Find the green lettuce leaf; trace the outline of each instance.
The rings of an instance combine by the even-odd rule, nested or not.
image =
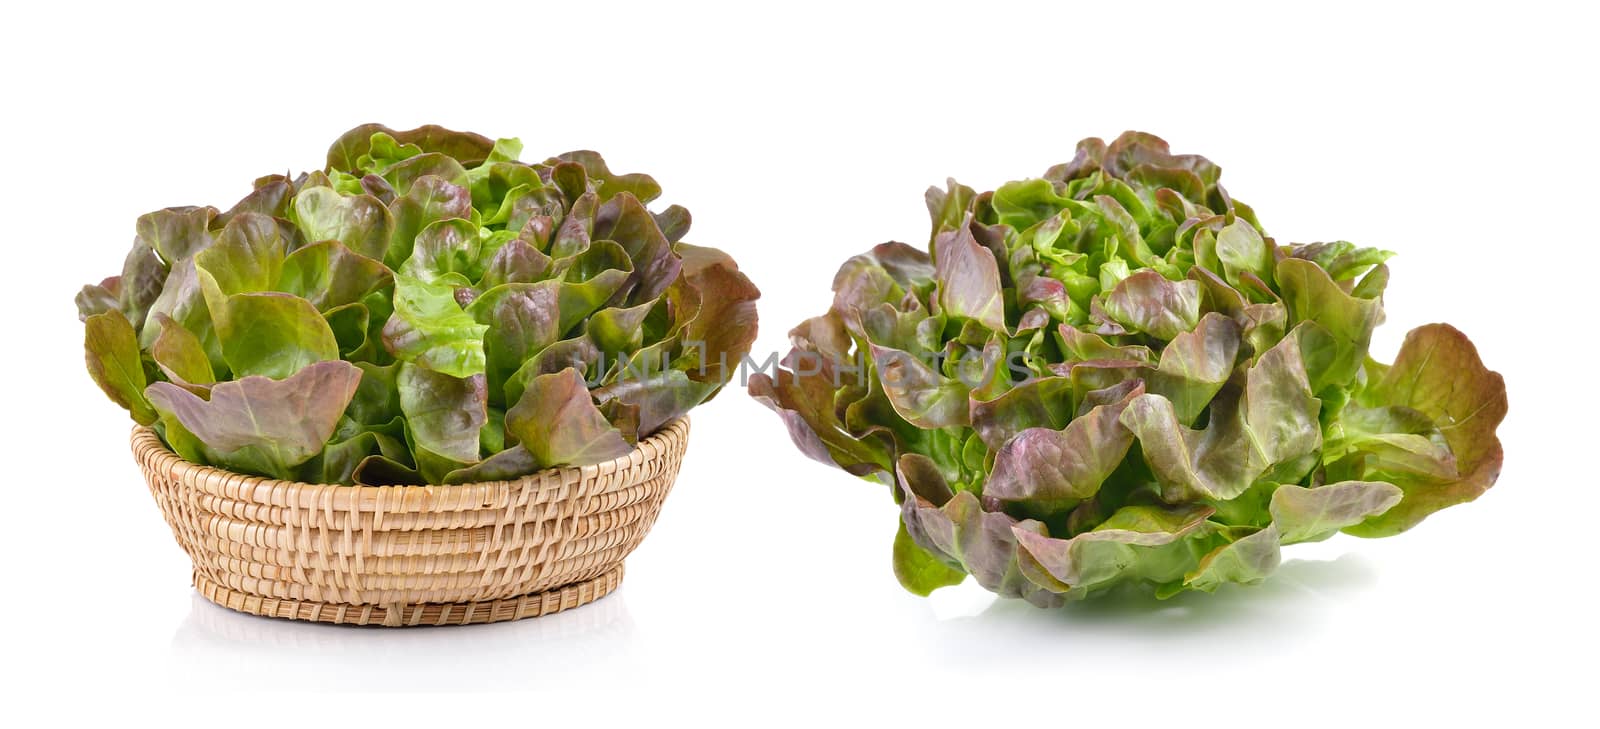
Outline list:
[[[457,287],[448,281],[429,282],[403,274],[395,278],[394,311],[383,329],[382,336],[387,351],[397,359],[420,364],[435,371],[461,378],[483,373],[486,367],[483,339],[489,327],[479,323],[461,307],[456,297]]]
[[[85,319],[85,335],[86,363],[92,378],[105,394],[121,407],[130,411],[136,422],[147,425],[155,421],[156,415],[144,394],[146,379],[136,335],[127,319],[120,311],[112,310]]]

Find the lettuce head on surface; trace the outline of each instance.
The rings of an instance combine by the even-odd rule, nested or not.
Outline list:
[[[1472,500],[1495,483],[1503,457],[1495,431],[1508,406],[1502,377],[1484,366],[1470,340],[1447,324],[1412,330],[1392,365],[1368,357],[1369,342],[1382,317],[1389,253],[1344,242],[1280,245],[1267,235],[1251,209],[1219,185],[1220,168],[1201,156],[1171,154],[1164,140],[1130,131],[1108,145],[1094,137],[1080,142],[1074,160],[983,194],[955,183],[926,193],[934,228],[926,250],[891,241],[846,261],[834,279],[832,308],[790,331],[793,347],[775,374],[754,376],[749,392],[780,415],[796,445],[809,457],[889,485],[902,510],[892,561],[903,586],[920,595],[971,576],[990,591],[1050,607],[1122,586],[1143,587],[1159,596],[1261,581],[1278,566],[1282,545],[1325,539],[1339,531],[1366,537],[1397,535],[1439,509]]]
[[[554,466],[591,464],[624,455],[641,439],[716,394],[755,339],[757,290],[724,252],[680,242],[691,224],[687,209],[674,205],[656,213],[646,208],[662,191],[647,174],[614,174],[594,151],[571,152],[533,164],[518,161],[522,143],[427,126],[405,132],[364,124],[334,141],[323,170],[296,176],[266,175],[233,208],[171,207],[141,216],[121,274],[84,287],[77,298],[90,374],[108,396],[188,460],[257,475],[332,484],[450,483],[506,479]]]

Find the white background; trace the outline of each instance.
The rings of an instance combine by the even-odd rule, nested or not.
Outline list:
[[[163,726],[322,723],[337,717],[418,725],[573,720],[639,726],[654,720],[989,726],[1388,725],[1403,720],[1578,724],[1596,679],[1594,390],[1597,183],[1594,19],[1525,1],[1496,9],[1337,5],[1317,12],[1283,7],[936,3],[880,8],[864,3],[676,9],[581,2],[484,8],[453,2],[340,10],[322,3],[93,8],[53,2],[10,6],[3,24],[3,229],[3,493],[0,709],[37,727],[87,715],[154,718]],[[1279,242],[1345,239],[1399,251],[1376,354],[1388,360],[1408,327],[1444,319],[1467,331],[1510,388],[1505,470],[1496,489],[1395,539],[1298,545],[1268,584],[1154,603],[1124,600],[1043,612],[963,584],[922,600],[900,590],[888,566],[896,512],[888,493],[800,457],[776,418],[735,389],[695,413],[690,456],[655,531],[631,559],[621,591],[580,611],[506,625],[394,631],[313,626],[237,615],[202,601],[126,450],[128,421],[86,377],[71,298],[78,286],[118,271],[138,213],[173,204],[231,204],[257,175],[317,167],[335,135],[367,120],[404,128],[430,122],[525,140],[529,159],[580,147],[601,150],[617,171],[648,171],[695,214],[689,241],[728,249],[763,291],[761,351],[784,348],[787,328],[828,306],[831,274],[843,259],[885,239],[926,240],[922,190],[951,176],[983,190],[1071,158],[1076,139],[1139,128],[1220,163],[1228,190],[1254,206]],[[421,692],[488,690],[528,695],[454,699]]]

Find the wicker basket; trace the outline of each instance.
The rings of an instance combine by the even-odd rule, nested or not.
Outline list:
[[[212,603],[258,615],[323,622],[393,626],[484,623],[539,616],[582,605],[610,593],[621,581],[623,560],[649,531],[677,474],[687,442],[688,420],[682,417],[643,441],[627,456],[596,465],[548,470],[513,481],[440,486],[348,486],[304,484],[243,475],[191,463],[172,453],[149,428],[135,428],[132,438],[133,453],[176,539],[194,562],[194,587]]]

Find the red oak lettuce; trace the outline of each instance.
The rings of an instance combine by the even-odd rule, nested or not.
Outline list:
[[[403,132],[366,124],[341,135],[328,152],[326,169],[291,178],[275,174],[255,180],[253,191],[226,212],[209,207],[168,208],[141,216],[121,274],[83,288],[77,298],[90,373],[106,394],[188,459],[245,473],[322,483],[446,483],[511,478],[551,466],[591,464],[624,455],[642,438],[714,395],[728,379],[719,361],[741,362],[755,338],[757,291],[725,253],[680,242],[691,219],[679,205],[654,214],[646,206],[662,192],[649,175],[612,173],[595,152],[571,152],[534,164],[519,162],[521,143],[429,126]]]
[[[889,242],[846,262],[835,277],[833,308],[790,331],[793,348],[776,373],[754,377],[749,392],[780,415],[795,443],[809,457],[890,485],[903,513],[893,564],[903,585],[919,595],[972,576],[986,589],[1048,607],[1128,584],[1164,595],[1261,580],[1278,565],[1280,546],[1344,533],[1383,537],[1408,529],[1439,508],[1472,500],[1494,483],[1503,455],[1494,430],[1507,410],[1503,380],[1484,366],[1467,338],[1446,324],[1427,325],[1411,332],[1393,365],[1379,364],[1366,351],[1381,319],[1389,253],[1344,242],[1280,245],[1266,235],[1251,208],[1231,198],[1219,183],[1220,168],[1201,156],[1172,154],[1160,138],[1129,131],[1110,144],[1084,139],[1073,161],[983,194],[953,182],[926,195],[934,226],[927,251]]]

